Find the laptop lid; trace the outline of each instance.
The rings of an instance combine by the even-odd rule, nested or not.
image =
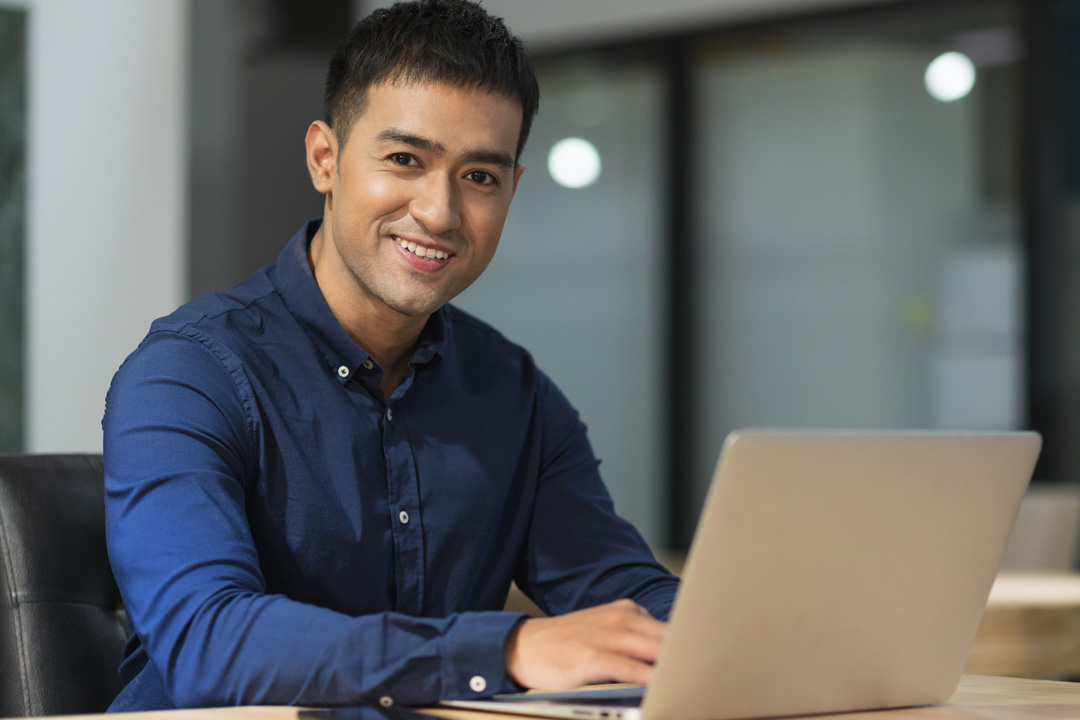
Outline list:
[[[1036,433],[746,431],[735,432],[726,439],[695,535],[661,654],[642,708],[643,719],[706,720],[831,712],[929,704],[945,701],[956,688],[1042,442]]]

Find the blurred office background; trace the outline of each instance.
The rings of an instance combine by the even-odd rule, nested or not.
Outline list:
[[[485,5],[531,43],[541,81],[541,109],[522,160],[527,167],[490,271],[456,301],[529,348],[583,414],[617,506],[659,550],[686,547],[724,435],[742,426],[1037,429],[1046,437],[1037,477],[1047,510],[1033,526],[1080,514],[1080,102],[1080,2],[1063,0],[486,0]],[[0,0],[0,450],[99,451],[103,399],[110,377],[153,320],[198,293],[227,288],[274,258],[303,220],[322,211],[303,164],[303,134],[319,115],[326,59],[352,21],[382,2],[274,0]],[[1076,564],[1076,522],[1065,519],[1049,540],[1056,563]]]

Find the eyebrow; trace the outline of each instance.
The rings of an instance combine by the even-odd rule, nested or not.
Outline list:
[[[445,146],[429,139],[393,128],[381,131],[376,137],[377,141],[399,143],[441,155],[446,153]],[[485,149],[469,149],[464,152],[461,159],[465,162],[473,162],[503,166],[512,169],[516,167],[516,163],[511,155],[504,151]]]

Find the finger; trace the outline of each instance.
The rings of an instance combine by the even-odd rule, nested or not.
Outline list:
[[[665,636],[667,631],[667,623],[657,620],[650,616],[642,618],[635,618],[629,627],[635,633],[659,640]]]
[[[651,681],[653,673],[653,666],[649,663],[643,662],[621,654],[612,653],[602,655],[594,668],[595,676],[590,682],[608,681],[613,682],[624,682],[644,685],[648,685]]]
[[[652,664],[659,655],[663,637],[643,634],[634,632],[622,632],[610,636],[605,643],[606,649],[621,655]]]
[[[657,639],[662,639],[666,632],[666,623],[653,618],[646,612],[639,614],[635,612],[628,612],[624,609],[611,608],[613,612],[606,613],[602,624],[615,629],[630,632]]]
[[[619,626],[595,630],[592,637],[592,642],[597,649],[606,652],[610,652],[630,657],[636,660],[652,663],[658,657],[664,636],[663,632],[658,633],[652,632],[653,627],[650,623],[642,628],[647,632],[640,632],[634,627]]]
[[[635,614],[644,616],[651,617],[649,613],[645,608],[629,598],[624,598],[600,607],[608,607],[625,609]]]

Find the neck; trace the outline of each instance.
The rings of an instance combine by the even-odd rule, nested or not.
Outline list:
[[[350,338],[371,355],[383,371],[381,387],[386,402],[407,373],[409,360],[429,316],[413,317],[399,313],[377,299],[357,289],[354,283],[335,281],[333,263],[319,261],[325,252],[333,252],[324,245],[323,228],[319,228],[309,245],[308,260],[320,290],[336,318]]]

